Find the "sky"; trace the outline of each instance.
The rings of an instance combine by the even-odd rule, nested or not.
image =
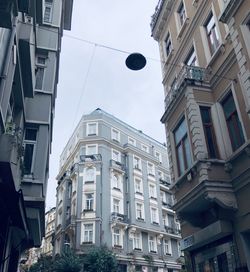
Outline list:
[[[50,158],[50,173],[46,201],[46,211],[56,205],[56,190],[57,182],[56,177],[59,171],[59,161],[62,151],[83,114],[88,114],[99,108],[113,115],[146,134],[161,142],[166,142],[164,126],[159,122],[164,110],[164,96],[158,46],[157,42],[151,37],[150,21],[159,0],[74,0],[71,31],[64,31],[60,60],[59,75],[53,132],[52,151]],[[124,63],[129,53],[141,52],[147,58],[147,64],[145,68],[139,71],[133,71],[128,69]]]

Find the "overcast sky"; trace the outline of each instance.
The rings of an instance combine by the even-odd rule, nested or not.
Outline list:
[[[62,151],[78,122],[83,114],[88,114],[99,107],[139,130],[161,142],[165,142],[165,131],[160,119],[164,111],[164,100],[160,62],[151,59],[159,59],[159,52],[157,43],[151,36],[150,21],[159,0],[74,0],[72,23],[72,30],[64,32],[59,70],[60,74],[57,95],[53,133],[52,152],[50,159],[50,174],[46,202],[46,210],[56,205],[56,176],[59,170],[59,158]],[[147,59],[147,65],[142,71],[132,71],[126,68],[125,61],[128,54],[120,52],[119,50],[129,52],[141,52]],[[118,50],[107,49],[101,45],[114,48]],[[86,40],[93,43],[84,42],[80,40]]]

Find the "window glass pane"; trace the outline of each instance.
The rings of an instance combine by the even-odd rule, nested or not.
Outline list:
[[[177,154],[179,165],[179,171],[181,175],[184,171],[185,170],[184,157],[182,146],[181,145],[177,147]]]
[[[187,129],[185,119],[183,119],[180,123],[178,127],[175,131],[174,133],[175,135],[175,141],[177,145],[179,142],[184,136],[187,132]]]
[[[25,140],[36,141],[37,130],[35,129],[26,129],[25,132]]]
[[[34,144],[25,144],[24,161],[24,174],[30,174],[31,172],[32,162],[33,158]]]
[[[44,68],[42,67],[37,67],[36,70],[37,68],[36,73],[36,81],[35,88],[41,90],[43,87],[44,70]]]
[[[236,111],[236,109],[232,94],[231,94],[222,102],[224,103],[222,103],[226,119],[235,111]]]
[[[187,168],[188,168],[190,167],[192,163],[192,159],[191,155],[190,146],[188,140],[188,138],[185,138],[184,143],[185,152],[186,158]]]

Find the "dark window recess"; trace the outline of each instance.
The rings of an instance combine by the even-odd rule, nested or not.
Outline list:
[[[25,132],[25,140],[34,141],[36,141],[37,131],[36,129],[26,129]]]
[[[24,161],[24,174],[30,174],[31,172],[33,156],[34,149],[34,145],[32,144],[25,144]]]
[[[206,141],[208,153],[209,158],[218,158],[218,150],[217,146],[216,139],[213,126],[211,115],[211,109],[208,107],[200,107],[201,115],[203,126]]]
[[[220,272],[229,272],[228,262],[226,253],[224,253],[217,256],[218,267]]]
[[[223,100],[222,105],[224,112],[228,130],[233,150],[234,151],[237,149],[245,142],[243,134],[242,127],[241,123],[239,119],[232,93],[231,93]]]

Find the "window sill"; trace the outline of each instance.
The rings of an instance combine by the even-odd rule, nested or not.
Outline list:
[[[135,193],[142,196],[144,194],[142,192],[136,191]]]
[[[86,181],[83,183],[88,184],[93,184],[95,182],[93,181]]]
[[[82,211],[86,213],[87,212],[94,212],[94,210],[92,209],[85,209]]]
[[[152,196],[150,196],[150,199],[153,200],[157,201],[157,198]]]
[[[150,253],[152,253],[156,254],[157,252],[158,251],[150,250]]]
[[[86,135],[88,136],[97,136],[97,134],[95,133],[91,134]]]
[[[122,245],[114,245],[113,248],[122,249],[123,248]]]
[[[180,41],[184,31],[189,23],[189,19],[190,18],[186,17],[185,20],[182,25],[177,36],[177,40]]]
[[[82,242],[83,245],[92,245],[94,243],[92,242]]]
[[[145,222],[145,219],[143,218],[138,217],[135,219],[141,222]]]
[[[117,191],[120,192],[121,192],[121,189],[117,187],[113,187],[112,189]]]
[[[140,248],[135,248],[132,250],[136,251],[140,251],[141,253],[142,249]]]
[[[153,220],[152,224],[155,225],[159,226],[159,223],[154,221]]]
[[[208,61],[208,65],[207,63],[206,69],[208,69],[214,62],[217,58],[219,54],[224,52],[225,48],[225,45],[222,43],[220,43],[220,44],[213,54],[211,56],[209,60]]]

